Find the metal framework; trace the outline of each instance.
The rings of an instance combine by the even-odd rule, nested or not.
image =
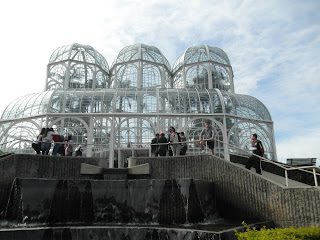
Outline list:
[[[51,56],[48,66],[45,92],[27,95],[14,100],[5,110],[0,121],[0,146],[2,151],[9,151],[29,153],[33,152],[30,140],[36,137],[41,127],[53,127],[61,135],[73,134],[75,142],[84,145],[84,150],[87,156],[105,156],[114,159],[116,153],[121,166],[123,162],[121,158],[126,157],[123,150],[136,146],[144,149],[156,133],[162,131],[166,132],[169,126],[175,126],[178,131],[184,131],[189,141],[197,140],[205,122],[211,121],[216,133],[215,138],[243,149],[250,148],[250,134],[257,133],[264,145],[267,158],[277,160],[272,121],[269,111],[260,101],[250,96],[237,94],[234,91],[232,67],[227,56],[221,49],[204,45],[189,48],[176,60],[172,71],[168,61],[156,47],[139,44],[126,47],[119,53],[109,70],[106,59],[90,46],[73,44],[58,48]],[[228,152],[239,152],[215,140],[215,153],[221,157],[228,159]],[[189,153],[199,153],[200,145],[196,142],[189,145]],[[114,161],[109,161],[112,168]]]

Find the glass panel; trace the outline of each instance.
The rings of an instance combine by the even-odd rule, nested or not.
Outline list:
[[[134,64],[127,64],[125,65],[119,66],[117,72],[117,87],[120,88],[128,88],[137,87],[137,78],[138,80],[137,66]]]
[[[142,84],[142,88],[146,88],[150,87],[154,88],[155,87],[161,87],[161,75],[158,67],[149,64],[143,66],[143,75]]]
[[[54,65],[49,67],[48,74],[48,83],[47,90],[52,90],[62,88],[64,87],[64,84],[66,72],[66,68],[64,65],[60,64],[56,65]]]
[[[213,89],[214,88],[218,88],[218,89],[231,92],[230,79],[229,73],[229,69],[226,68],[219,65],[217,65],[211,64],[212,72]]]
[[[69,87],[72,88],[92,88],[93,78],[93,72],[92,67],[87,65],[81,64],[76,64],[71,67],[70,68],[70,78]]]
[[[208,83],[208,73],[205,67],[201,65],[198,65],[191,67],[187,70],[186,79],[186,87],[188,88],[207,89],[209,88]]]

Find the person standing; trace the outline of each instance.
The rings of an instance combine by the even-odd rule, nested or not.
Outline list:
[[[264,149],[261,141],[257,139],[257,134],[253,133],[251,137],[252,142],[251,143],[253,154],[248,160],[245,165],[246,168],[250,170],[252,166],[256,169],[256,173],[262,175],[261,160],[260,158],[258,156],[264,157],[263,156],[264,154]],[[259,155],[257,156],[254,155],[256,155]]]
[[[210,122],[206,122],[205,125],[205,127],[200,134],[200,145],[201,153],[205,153],[204,146],[207,144],[211,152],[211,154],[214,154],[214,131],[213,127],[212,127]]]
[[[181,146],[179,142],[180,142],[180,138],[179,134],[175,131],[175,128],[171,126],[169,129],[168,143],[169,142],[171,144],[173,156],[179,156],[180,154]]]
[[[65,156],[72,156],[74,143],[72,140],[72,135],[69,135],[67,139],[65,150]]]
[[[160,144],[159,147],[158,152],[159,156],[166,156],[167,151],[168,147],[168,143],[167,145],[168,141],[166,137],[165,138],[165,133],[163,132],[161,132],[160,135],[158,142]]]
[[[181,144],[181,148],[180,155],[186,155],[186,153],[188,146],[186,140],[186,138],[184,132],[180,132],[180,139],[181,143],[179,144]]]
[[[37,154],[40,154],[41,149],[41,145],[42,137],[45,131],[45,128],[42,128],[40,133],[39,134],[33,142],[32,144],[32,148],[36,151]]]
[[[152,139],[151,144],[151,152],[153,156],[157,156],[158,154],[158,149],[159,145],[155,145],[158,143],[159,137],[159,133],[155,134],[155,137]]]

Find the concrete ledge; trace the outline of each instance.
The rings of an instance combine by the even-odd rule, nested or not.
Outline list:
[[[86,174],[90,175],[101,174],[103,173],[103,169],[104,168],[93,165],[85,163],[81,163],[80,175],[81,174]]]
[[[128,168],[128,174],[135,175],[149,175],[150,173],[150,167],[149,163],[145,163],[147,164],[143,164],[135,166]]]
[[[136,166],[136,162],[137,158],[135,158],[129,157],[128,162],[128,168],[130,168]]]
[[[128,174],[128,169],[126,168],[104,168],[103,170],[103,174]]]

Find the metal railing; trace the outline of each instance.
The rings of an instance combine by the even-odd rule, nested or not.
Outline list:
[[[309,174],[313,174],[315,186],[319,187],[318,186],[317,176],[320,176],[320,173],[316,173],[316,169],[320,169],[320,167],[314,166],[308,166],[292,167],[288,167],[281,163],[276,162],[255,154],[246,150],[240,148],[236,146],[217,139],[213,140],[222,143],[223,145],[227,145],[228,149],[228,153],[230,153],[229,148],[230,150],[230,147],[241,151],[251,155],[251,156],[255,156],[261,159],[261,161],[267,162],[277,166],[283,169],[285,173],[285,180],[286,184],[285,184],[288,188],[289,184],[288,171],[292,171],[297,170],[308,173]],[[198,142],[201,140],[191,140],[193,141],[176,142],[179,143],[185,143]],[[163,143],[159,144],[149,144],[152,145],[167,145],[171,143]],[[203,141],[207,141],[212,139],[203,139]],[[309,169],[312,168],[312,172],[305,169]]]
[[[32,143],[36,141],[36,142],[41,143],[50,143],[54,145],[56,144],[68,146],[67,140],[66,140],[62,142],[54,142],[53,140],[49,142],[47,141],[39,141],[27,139],[16,138],[16,139],[2,143],[0,143],[0,146],[3,145],[14,142],[18,142],[20,141],[21,143],[26,142],[31,144],[29,146],[28,144],[28,150],[27,150],[23,151],[22,153],[28,153],[29,151],[32,152],[34,152],[34,149],[32,147]],[[103,144],[91,143],[93,144],[88,143],[76,142],[72,142],[73,146],[77,146],[81,145],[85,151],[88,146],[95,146],[95,148],[93,154],[103,154],[107,152],[109,152],[109,143]],[[16,153],[21,153],[21,151],[20,147]],[[53,147],[49,148],[53,150]],[[12,148],[10,149],[14,149],[16,148]]]
[[[285,171],[285,178],[287,188],[289,185],[288,171],[292,171],[297,170],[311,174],[312,173],[314,177],[314,182],[316,187],[318,187],[317,175],[318,176],[320,176],[320,174],[316,172],[316,169],[320,169],[319,167],[315,166],[308,166],[292,167],[288,167],[283,164],[273,161],[261,156],[255,154],[245,150],[238,147],[225,142],[218,140],[214,140],[217,141],[222,142],[222,143],[227,145],[228,147],[231,146],[231,147],[247,153],[254,156],[259,157],[262,161],[270,163],[277,166],[281,168]],[[312,172],[304,169],[309,169],[312,168]]]
[[[230,153],[230,149],[236,149],[252,156],[255,156],[261,159],[261,161],[267,162],[276,166],[284,170],[285,174],[285,180],[286,184],[284,184],[288,187],[289,186],[289,182],[288,171],[294,171],[296,170],[304,172],[309,174],[313,174],[315,186],[318,187],[317,175],[318,176],[320,176],[320,173],[316,173],[318,168],[320,171],[320,167],[314,166],[287,167],[282,163],[276,162],[268,159],[264,157],[260,156],[231,144],[225,142],[218,139],[213,140],[227,146],[228,151],[228,155]],[[132,153],[132,157],[134,157],[134,154],[135,150],[139,149],[143,149],[148,150],[149,156],[150,157],[151,157],[151,146],[153,145],[159,146],[162,145],[170,145],[173,143],[158,143],[154,144],[148,143],[129,143],[132,145],[130,145]],[[73,144],[76,145],[89,146],[89,145],[102,147],[104,146],[106,147],[110,145],[108,144],[98,144],[78,143],[74,142]],[[2,145],[16,141],[33,142],[32,140],[24,139],[16,139],[3,143],[0,144],[1,145]],[[192,141],[175,142],[172,144],[189,143],[193,143],[200,142],[200,140],[190,140]],[[150,146],[150,147],[144,148],[146,147],[141,148],[141,147],[136,148],[133,146],[144,146]],[[212,139],[210,139],[201,139],[204,141],[208,141]],[[229,161],[228,156],[224,156],[225,159]],[[206,152],[208,152],[208,148],[206,143]],[[43,143],[47,143],[49,142],[39,141],[37,141]],[[61,142],[58,144],[65,144],[65,142]],[[110,149],[105,149],[105,151],[110,151]],[[312,167],[312,172],[309,170],[305,170],[307,169],[311,169]]]

